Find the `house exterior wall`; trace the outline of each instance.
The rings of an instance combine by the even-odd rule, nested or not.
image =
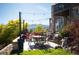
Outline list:
[[[51,23],[54,24],[50,26],[54,29],[52,29],[53,32],[57,32],[61,30],[64,26],[74,21],[78,21],[79,17],[79,4],[77,3],[59,3],[57,4],[52,6],[52,12],[53,10],[52,14],[52,18],[51,18],[53,22]]]

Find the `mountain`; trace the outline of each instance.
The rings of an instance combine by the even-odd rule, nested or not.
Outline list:
[[[33,29],[39,24],[32,24],[28,26],[28,29]],[[48,29],[49,25],[43,25],[41,24],[44,28]]]

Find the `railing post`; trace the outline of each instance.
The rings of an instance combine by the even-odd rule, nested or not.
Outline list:
[[[23,31],[24,29],[24,24],[25,20],[23,20]]]
[[[19,12],[19,33],[21,39],[21,12]]]

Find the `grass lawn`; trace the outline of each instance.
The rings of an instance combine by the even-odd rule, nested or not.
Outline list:
[[[74,55],[69,51],[68,51],[61,49],[49,49],[45,50],[36,50],[24,51],[21,53],[19,54],[24,55]]]

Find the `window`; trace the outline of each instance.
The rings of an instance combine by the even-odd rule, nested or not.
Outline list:
[[[60,16],[58,17],[57,18],[56,25],[55,29],[56,27],[56,31],[57,31],[61,30],[64,25],[64,17]]]
[[[74,7],[72,11],[73,15],[75,16],[79,16],[79,5],[78,7]]]

